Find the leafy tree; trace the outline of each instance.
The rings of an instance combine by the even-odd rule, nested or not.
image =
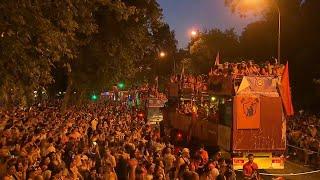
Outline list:
[[[248,58],[252,58],[260,61],[264,61],[273,57],[277,57],[277,44],[278,22],[278,12],[277,7],[279,8],[281,15],[281,62],[289,61],[294,102],[296,103],[296,107],[300,108],[315,109],[320,106],[320,99],[319,95],[316,95],[317,87],[313,80],[320,77],[320,69],[318,59],[319,42],[320,38],[319,36],[320,24],[319,20],[320,16],[318,12],[320,6],[320,2],[316,0],[278,0],[274,1],[268,0],[264,0],[263,3],[269,6],[265,6],[257,12],[262,13],[261,20],[248,25],[245,29],[240,38],[240,43],[242,56]],[[240,8],[244,0],[225,0],[226,4],[233,12],[237,12],[243,14],[248,12],[246,8]]]
[[[94,17],[99,28],[99,32],[93,36],[89,44],[80,50],[79,61],[72,65],[73,72],[71,74],[72,83],[68,83],[67,93],[65,97],[65,103],[69,102],[69,97],[73,91],[77,91],[83,98],[75,97],[79,99],[87,98],[89,93],[95,92],[99,92],[110,89],[111,86],[119,82],[126,82],[127,87],[136,84],[145,80],[153,80],[156,74],[160,72],[155,70],[162,67],[166,67],[168,63],[161,62],[159,66],[157,60],[159,51],[165,47],[170,59],[174,54],[176,48],[175,44],[174,33],[170,31],[169,25],[163,23],[161,10],[156,1],[151,1],[142,0],[138,1],[125,1],[121,2],[121,7],[128,10],[121,12],[122,17],[118,16],[114,9],[107,6],[100,7],[96,12]],[[122,13],[127,13],[124,17]],[[150,71],[153,67],[154,71]]]
[[[24,1],[15,0],[11,1],[1,1],[0,8],[3,15],[0,19],[0,46],[1,50],[0,61],[0,80],[1,100],[7,104],[17,100],[26,105],[30,99],[33,91],[46,86],[56,81],[55,85],[50,85],[52,92],[57,84],[60,88],[67,87],[63,108],[70,102],[73,91],[78,93],[74,96],[80,99],[93,91],[99,92],[119,81],[132,82],[135,78],[136,73],[154,63],[149,63],[156,58],[159,50],[165,46],[175,49],[174,35],[162,20],[162,12],[156,0],[139,0],[135,1],[123,0],[100,0],[80,1],[76,0],[58,1],[39,0],[35,1]]]
[[[239,59],[239,42],[238,37],[233,29],[229,29],[224,31],[217,29],[213,29],[200,34],[197,38],[193,39],[189,45],[190,50],[192,67],[195,68],[192,72],[199,73],[207,73],[214,64],[215,58],[218,52],[220,53],[222,61],[231,61]]]
[[[69,61],[74,60],[77,56],[77,48],[86,43],[86,37],[95,32],[97,28],[94,23],[91,13],[97,3],[106,3],[109,1],[78,1],[74,0],[62,1],[25,1],[13,0],[11,1],[1,1],[0,6],[2,14],[0,18],[0,27],[1,37],[0,46],[1,50],[0,61],[0,74],[1,78],[0,83],[0,87],[3,101],[8,104],[10,99],[19,101],[23,104],[26,104],[34,90],[47,85],[53,81],[50,71],[55,62],[60,62],[61,65],[67,65]]]

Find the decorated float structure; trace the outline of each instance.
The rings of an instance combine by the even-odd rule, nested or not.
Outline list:
[[[231,155],[235,169],[241,169],[246,161],[248,154],[254,154],[256,162],[260,169],[284,169],[284,159],[282,156],[286,148],[286,120],[285,115],[288,108],[288,102],[286,102],[288,97],[289,85],[288,80],[287,74],[283,74],[283,77],[265,76],[244,76],[237,78],[232,78],[224,76],[218,77],[209,77],[207,84],[207,91],[195,93],[193,90],[180,88],[178,83],[170,83],[168,86],[168,102],[165,107],[163,124],[167,133],[170,133],[173,141],[178,141],[203,143],[208,146],[217,146]],[[189,103],[193,105],[193,112],[188,114],[179,112],[180,106]]]

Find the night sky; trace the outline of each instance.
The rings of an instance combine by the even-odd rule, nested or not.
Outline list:
[[[224,0],[157,0],[163,10],[165,20],[175,32],[178,43],[178,48],[185,48],[190,38],[189,33],[192,29],[200,30],[215,28],[223,29],[230,28],[234,27],[237,32],[241,33],[244,27],[249,23],[259,18],[253,17],[240,18],[238,14],[233,14],[224,4]]]

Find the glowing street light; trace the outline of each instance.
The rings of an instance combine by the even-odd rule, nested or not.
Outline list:
[[[161,57],[159,58],[164,58],[166,55],[166,53],[162,51],[163,52],[160,52],[159,56]]]
[[[193,30],[191,32],[191,36],[194,37],[196,37],[198,35],[197,31]]]

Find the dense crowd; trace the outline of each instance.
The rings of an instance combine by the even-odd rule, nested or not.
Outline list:
[[[190,74],[182,74],[180,75],[175,75],[171,76],[170,81],[172,83],[178,83],[180,89],[191,89],[192,92],[196,92],[196,93],[204,91],[206,91],[208,87],[207,86],[207,77],[202,75],[195,76]]]
[[[304,154],[304,158],[303,159],[305,164],[309,164],[311,160],[312,161],[318,161],[320,150],[320,133],[319,135],[320,127],[320,118],[315,115],[307,113],[302,112],[298,113],[294,116],[288,119],[287,124],[288,124],[287,129],[287,136],[289,147],[293,152],[290,152],[296,155],[300,152]],[[320,162],[312,162],[317,164]]]
[[[230,161],[225,161],[218,153],[213,159],[209,159],[208,153],[202,148],[192,153],[186,148],[180,149],[171,145],[165,136],[161,137],[159,130],[148,125],[138,114],[138,109],[130,108],[125,102],[101,103],[89,104],[82,107],[72,107],[61,114],[60,103],[46,103],[28,108],[14,108],[10,110],[0,109],[1,118],[0,165],[0,178],[7,180],[16,179],[20,180],[29,179],[39,180],[44,179],[104,179],[108,180],[117,179],[177,179],[222,179],[226,178],[231,179],[235,177]]]
[[[183,73],[171,76],[170,81],[171,83],[175,83],[179,84],[179,90],[190,90],[191,92],[196,94],[207,91],[211,83],[216,84],[223,81],[227,79],[231,80],[230,82],[241,79],[244,76],[264,76],[281,77],[283,73],[285,66],[276,62],[272,64],[269,60],[260,65],[255,63],[252,61],[243,61],[240,63],[229,63],[227,62],[222,64],[216,65],[211,69],[208,75],[201,75],[195,76],[187,73]]]
[[[257,64],[252,61],[243,61],[240,63],[229,63],[227,62],[223,64],[220,64],[216,66],[209,72],[209,76],[211,77],[218,76],[226,76],[224,77],[231,76],[233,79],[238,78],[244,76],[281,76],[283,72],[284,68],[284,65],[276,63],[273,63],[273,64],[269,61],[267,61],[261,65]]]

